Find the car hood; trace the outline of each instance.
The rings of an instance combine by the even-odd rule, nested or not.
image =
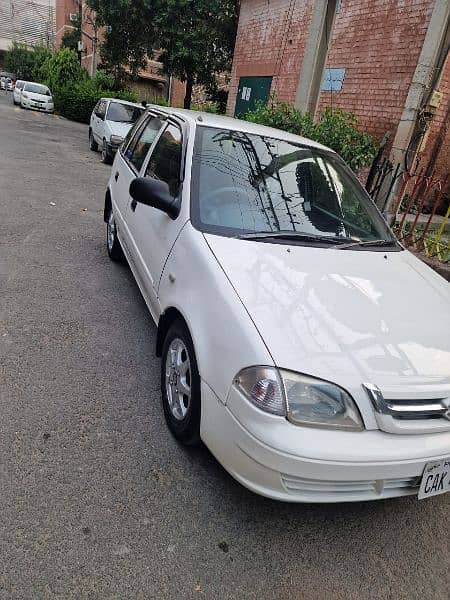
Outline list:
[[[350,377],[356,383],[373,382],[383,389],[432,384],[448,390],[450,386],[450,284],[407,251],[393,252],[342,250],[239,240],[207,234],[206,240],[247,310],[277,366],[335,381],[344,385]]]
[[[131,123],[124,123],[112,121],[107,121],[108,126],[111,133],[111,135],[116,135],[125,138],[125,137],[131,128],[133,124]]]

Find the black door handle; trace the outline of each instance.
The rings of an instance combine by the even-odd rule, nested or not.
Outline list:
[[[116,172],[115,174],[115,178],[114,176],[116,183],[119,177],[119,172]]]

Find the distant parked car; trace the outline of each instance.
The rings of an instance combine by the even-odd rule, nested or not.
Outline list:
[[[21,96],[22,90],[26,82],[22,80],[17,80],[13,91],[13,102],[15,105],[19,105],[21,100]]]
[[[50,113],[54,113],[54,101],[51,92],[47,86],[33,82],[25,82],[20,97],[20,104],[22,108],[26,108],[39,110]]]
[[[2,76],[0,78],[0,89],[4,90],[5,88],[6,90],[6,77]]]
[[[120,100],[103,98],[98,101],[91,115],[89,131],[89,142],[91,151],[97,151],[100,146],[102,161],[107,164],[111,164],[117,150],[134,123],[140,118],[145,109],[140,105]]]

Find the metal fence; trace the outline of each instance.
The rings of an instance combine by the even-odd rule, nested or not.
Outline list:
[[[390,223],[402,244],[446,264],[450,262],[450,198],[448,191],[449,175],[442,179],[428,174],[423,170],[413,173],[403,170],[400,164],[395,165],[384,159],[372,167],[365,187],[381,211],[385,212],[388,207],[392,206],[390,218]]]

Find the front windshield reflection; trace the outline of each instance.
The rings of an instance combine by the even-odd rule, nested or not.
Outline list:
[[[364,240],[393,239],[387,226],[355,180],[343,166],[339,158],[331,153],[272,138],[240,132],[198,126],[193,165],[194,224],[203,230],[230,235],[246,232],[297,232],[312,236]]]

